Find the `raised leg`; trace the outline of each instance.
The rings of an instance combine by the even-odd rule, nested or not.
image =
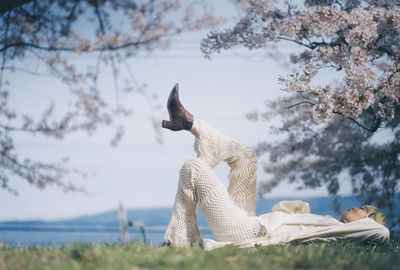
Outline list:
[[[200,239],[200,235],[196,219],[195,211],[197,204],[197,196],[195,192],[193,180],[191,176],[191,169],[187,162],[182,167],[180,173],[178,187],[175,199],[173,211],[170,221],[165,233],[164,239],[165,243],[177,246],[190,246]]]
[[[196,136],[195,145],[195,150],[197,153],[199,158],[204,161],[212,168],[223,161],[227,162],[231,169],[228,177],[230,181],[228,188],[228,193],[237,206],[245,210],[249,216],[255,216],[256,190],[257,159],[254,151],[244,146],[222,133],[213,129],[206,123],[199,120],[195,120],[192,127],[191,132]]]
[[[263,226],[259,224],[258,219],[254,216],[248,216],[247,212],[238,206],[232,200],[226,189],[213,172],[209,165],[205,161],[198,158],[191,158],[186,161],[182,167],[180,174],[178,189],[174,205],[173,213],[165,234],[165,242],[178,246],[189,246],[197,242],[200,237],[196,221],[195,208],[198,203],[200,212],[204,215],[216,241],[237,241],[255,238],[265,235],[265,230]]]

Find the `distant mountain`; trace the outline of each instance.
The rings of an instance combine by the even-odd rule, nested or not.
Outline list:
[[[22,229],[26,227],[33,228],[54,228],[60,230],[74,228],[78,230],[86,227],[89,231],[96,227],[100,230],[118,230],[118,212],[115,210],[98,214],[79,217],[71,219],[52,222],[34,221],[12,221],[0,223],[0,230],[7,228],[14,227]],[[142,221],[148,226],[158,226],[163,227],[167,226],[172,213],[172,208],[164,207],[166,208],[151,208],[131,209],[127,210],[127,219],[131,221]],[[306,201],[310,204],[311,212],[315,214],[324,215],[331,215],[336,218],[340,218],[338,214],[333,211],[333,203],[331,198],[327,197],[314,197],[310,198],[301,198],[301,200]],[[256,215],[270,212],[273,205],[283,200],[293,200],[294,198],[281,197],[281,198],[262,199],[257,201],[256,211]],[[354,196],[343,196],[341,199],[341,208],[343,211],[354,206],[360,206],[360,204]],[[207,227],[207,223],[202,215],[198,212],[198,225],[201,227]],[[400,216],[400,202],[396,203],[396,211]]]

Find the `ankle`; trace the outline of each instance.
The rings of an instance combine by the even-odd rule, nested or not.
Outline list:
[[[192,126],[189,131],[197,138],[199,138],[198,125],[197,121],[195,119],[192,124]]]

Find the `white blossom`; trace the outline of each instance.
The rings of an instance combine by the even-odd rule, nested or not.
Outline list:
[[[263,47],[270,42],[289,41],[305,48],[304,52],[290,55],[291,62],[297,65],[297,71],[290,75],[285,74],[280,77],[280,82],[288,92],[300,94],[305,101],[315,102],[314,117],[317,121],[324,121],[329,119],[333,112],[355,119],[366,110],[372,106],[380,118],[392,118],[395,106],[399,101],[399,71],[397,64],[400,58],[399,52],[400,40],[400,7],[392,3],[385,6],[369,1],[361,1],[346,9],[338,4],[310,4],[296,7],[290,6],[287,11],[272,1],[251,0],[245,17],[231,29],[215,32],[202,42],[202,50],[207,55],[221,49],[227,49],[240,43],[249,48]],[[321,70],[331,70],[341,71],[342,80],[337,80],[332,88],[327,87],[330,82],[317,84],[315,79]],[[384,100],[385,110],[376,109],[378,103]],[[334,98],[326,98],[327,92]]]

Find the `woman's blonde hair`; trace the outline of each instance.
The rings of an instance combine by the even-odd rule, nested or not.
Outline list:
[[[367,212],[367,217],[371,218],[376,221],[376,222],[381,224],[384,226],[386,226],[386,219],[384,215],[377,207],[370,205],[365,205],[361,207],[364,208],[365,208]]]

